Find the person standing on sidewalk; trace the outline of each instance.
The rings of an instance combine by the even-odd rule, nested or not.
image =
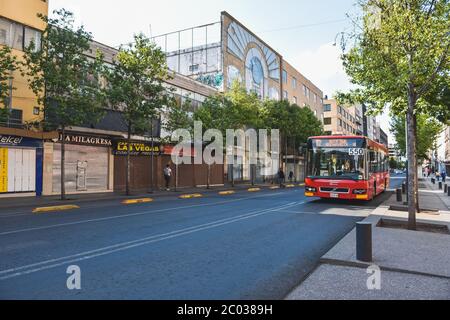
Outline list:
[[[283,168],[280,168],[277,174],[278,178],[278,180],[280,187],[283,187],[284,179],[285,181],[285,175],[282,169]]]
[[[442,182],[445,183],[446,181],[446,172],[444,171],[443,170],[441,174],[442,180]]]
[[[166,185],[166,190],[169,191],[170,182],[172,173],[172,171],[169,164],[167,164],[163,171],[164,175],[164,177]]]

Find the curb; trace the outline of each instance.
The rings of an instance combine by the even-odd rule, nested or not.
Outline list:
[[[41,213],[48,212],[61,211],[75,209],[81,208],[77,205],[60,205],[58,206],[53,206],[41,207],[37,207],[32,210],[32,213]]]
[[[124,200],[120,203],[127,205],[131,204],[146,203],[153,202],[153,199],[151,198],[142,198],[138,199],[134,199]]]

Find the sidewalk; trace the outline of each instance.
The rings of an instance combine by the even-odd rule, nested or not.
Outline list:
[[[379,223],[381,219],[386,219],[398,221],[407,221],[407,212],[390,210],[390,203],[395,202],[395,194],[370,214],[364,221],[372,223],[373,255],[373,263],[360,262],[356,258],[356,233],[355,228],[321,258],[319,266],[297,287],[285,298],[290,300],[319,299],[346,299],[350,300],[373,299],[399,299],[403,300],[416,299],[441,299],[450,300],[450,234],[417,231],[380,227]],[[437,191],[432,184],[421,180],[423,184],[420,193],[423,205],[440,204],[433,206],[449,209],[442,195],[443,191]],[[450,212],[445,210],[431,212],[427,211],[417,214],[417,224],[423,223],[447,227],[446,232],[450,227]],[[381,269],[380,290],[369,290],[366,283],[371,275],[367,269],[371,265],[376,265]]]
[[[203,194],[210,194],[228,190],[241,191],[246,190],[249,188],[268,188],[275,185],[269,183],[265,184],[256,184],[252,186],[250,183],[236,183],[234,187],[230,184],[226,184],[221,186],[212,186],[208,189],[206,187],[196,187],[178,188],[176,192],[172,188],[170,191],[162,190],[154,190],[154,192],[133,192],[131,196],[126,196],[124,192],[93,193],[79,194],[67,194],[67,200],[60,200],[59,195],[45,196],[38,197],[34,196],[30,197],[20,197],[0,198],[0,210],[5,209],[50,206],[58,206],[64,204],[77,204],[85,202],[98,201],[108,201],[145,198],[177,197],[184,194],[200,193]],[[299,182],[294,185],[298,186]]]

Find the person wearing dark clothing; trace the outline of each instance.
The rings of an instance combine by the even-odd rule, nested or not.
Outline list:
[[[293,171],[290,171],[289,176],[289,181],[292,182],[294,177],[294,175]]]
[[[166,185],[166,190],[169,191],[170,182],[172,173],[172,171],[169,164],[168,163],[165,169],[164,167],[163,174],[164,172],[164,177]]]
[[[441,174],[442,180],[445,184],[446,180],[446,172],[444,171],[443,170]]]
[[[280,187],[282,187],[284,182],[285,176],[285,175],[282,169],[280,168],[277,175],[278,176],[278,180]]]

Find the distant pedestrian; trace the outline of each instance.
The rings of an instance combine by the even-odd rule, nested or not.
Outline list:
[[[277,174],[278,180],[278,184],[279,182],[280,187],[283,187],[283,184],[285,179],[285,175],[282,169],[280,168]]]
[[[442,178],[442,182],[444,182],[445,184],[446,180],[446,172],[444,171],[443,170],[441,174]]]
[[[440,174],[437,170],[435,173],[436,180],[439,181],[440,179]]]
[[[292,184],[293,181],[294,175],[293,171],[290,171],[289,174],[289,180]]]
[[[170,182],[172,173],[172,171],[169,164],[168,163],[165,169],[164,167],[163,174],[164,172],[164,177],[166,185],[166,190],[169,191]]]

